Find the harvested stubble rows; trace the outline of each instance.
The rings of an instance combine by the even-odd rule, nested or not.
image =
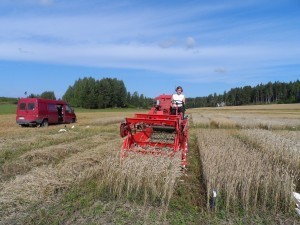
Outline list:
[[[283,118],[271,118],[266,116],[256,115],[235,115],[219,114],[215,115],[211,114],[208,115],[204,114],[200,115],[196,113],[193,113],[192,116],[195,124],[203,127],[232,128],[256,128],[279,129],[287,129],[285,128],[295,129],[300,126],[300,122],[299,119]]]
[[[197,132],[200,157],[203,169],[203,175],[207,190],[207,208],[210,208],[210,200],[212,191],[216,190],[218,194],[216,201],[216,210],[223,208],[231,212],[239,212],[240,208],[250,212],[254,212],[258,210],[275,212],[280,211],[289,212],[293,209],[293,205],[291,197],[291,192],[295,186],[296,179],[296,174],[286,165],[273,159],[272,152],[268,153],[261,151],[253,146],[246,144],[237,138],[236,131],[228,130],[213,130],[201,129]]]
[[[113,138],[117,138],[115,134],[104,132],[98,128],[79,128],[77,125],[75,129],[70,129],[65,133],[57,133],[61,126],[53,126],[46,129],[38,128],[15,128],[15,135],[11,135],[3,138],[1,138],[2,146],[0,152],[0,181],[6,178],[22,173],[36,165],[40,165],[44,162],[48,164],[59,161],[65,156],[76,152],[82,149],[81,145],[92,144],[92,141],[88,142],[87,141],[94,136],[103,138],[103,141]],[[37,161],[41,159],[41,163]],[[99,135],[100,132],[104,135]]]
[[[16,217],[22,217],[22,213],[25,213],[27,208],[38,202],[42,201],[49,204],[55,199],[55,195],[71,187],[72,185],[91,178],[97,177],[99,187],[109,191],[109,193],[119,199],[135,199],[138,201],[142,200],[145,205],[154,203],[161,208],[162,216],[167,211],[169,202],[175,188],[177,179],[180,175],[180,162],[179,157],[160,157],[133,155],[125,159],[120,163],[119,158],[111,156],[110,149],[116,149],[120,142],[116,145],[110,144],[103,145],[87,151],[75,154],[54,167],[50,165],[33,169],[25,175],[16,177],[16,179],[1,184],[0,199],[1,203],[0,210],[0,215],[3,221],[9,221]],[[106,159],[102,159],[105,154],[110,155]]]
[[[3,126],[1,127],[0,152],[0,224],[11,223],[8,221],[16,221],[27,213],[27,209],[40,202],[49,203],[55,200],[58,196],[57,194],[62,193],[73,185],[90,177],[98,167],[106,156],[108,157],[118,151],[121,143],[115,124],[117,120],[113,119],[105,119],[105,126],[89,126],[76,123],[75,128],[71,130],[71,125],[67,125],[67,132],[63,133],[58,133],[59,128],[64,128],[64,125],[50,126],[47,128],[23,128],[19,127],[15,124],[14,115],[1,117],[0,122]]]
[[[60,192],[71,187],[71,185],[92,177],[97,170],[102,167],[103,157],[108,156],[112,154],[112,149],[117,149],[120,144],[120,140],[116,140],[113,142],[100,145],[90,149],[86,149],[82,152],[74,154],[55,165],[44,165],[39,167],[35,167],[27,173],[23,175],[17,175],[15,178],[0,184],[0,216],[3,220],[12,218],[18,216],[26,211],[27,208],[41,201],[51,202],[55,195]]]
[[[99,142],[106,142],[116,137],[115,135],[109,134],[101,135],[97,134],[97,135],[90,136],[83,139],[81,138],[77,138],[74,141],[60,144],[52,145],[46,147],[34,149],[25,152],[16,159],[11,161],[8,161],[2,164],[0,176],[0,181],[6,180],[16,175],[24,174],[33,168],[44,165],[52,164],[52,166],[60,162],[64,159],[73,154],[84,151],[95,147],[99,145]],[[64,135],[59,136],[70,136],[69,135],[62,134]]]
[[[125,113],[125,112],[119,113],[121,112],[101,112],[101,117],[97,116],[97,113],[95,112],[86,112],[82,114],[79,114],[78,119],[79,120],[81,125],[106,125],[119,123],[124,121],[124,117],[128,116],[132,116],[132,112]]]
[[[259,128],[278,129],[282,129],[289,128],[294,129],[299,126],[300,126],[300,122],[298,119],[284,118],[271,118],[267,116],[259,116],[255,115],[249,116],[248,114],[247,118],[243,117],[236,117],[238,116],[233,117],[229,117],[229,119],[235,122],[239,127],[248,128]]]
[[[81,122],[84,124],[75,124],[75,129],[70,129],[69,125],[66,133],[57,133],[62,125],[45,128],[23,128],[17,127],[12,124],[6,125],[11,127],[10,134],[6,134],[1,141],[1,153],[4,160],[1,164],[0,185],[0,224],[8,224],[20,221],[25,217],[33,206],[37,205],[48,206],[53,204],[73,186],[92,179],[97,181],[99,188],[104,190],[104,193],[114,196],[118,199],[128,198],[138,202],[142,201],[146,205],[150,203],[160,207],[162,212],[166,212],[168,205],[176,184],[176,179],[180,174],[180,162],[179,158],[144,156],[130,156],[120,163],[119,154],[122,140],[119,136],[117,123],[121,120],[116,116],[112,118],[108,117],[101,122],[93,123],[87,123],[93,117],[88,116]],[[9,158],[5,158],[8,152]]]
[[[222,128],[253,128],[276,129],[292,129],[296,130],[300,129],[300,118],[299,114],[300,108],[296,103],[292,105],[286,105],[282,106],[278,105],[254,106],[248,107],[233,107],[215,108],[211,108],[195,109],[191,110],[191,116],[192,114],[194,124],[201,127]]]

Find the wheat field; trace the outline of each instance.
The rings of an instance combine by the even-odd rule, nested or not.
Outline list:
[[[122,139],[119,135],[119,124],[128,116],[132,116],[133,112],[77,112],[78,121],[72,129],[72,124],[66,126],[66,132],[57,132],[65,125],[53,125],[46,128],[21,128],[15,124],[15,114],[0,115],[0,224],[208,224],[234,224],[244,222],[241,224],[273,223],[299,224],[294,212],[294,204],[291,197],[292,191],[300,191],[300,105],[279,105],[191,109],[187,111],[190,120],[189,163],[186,171],[181,171],[179,156],[174,158],[133,155],[121,161],[119,157]],[[212,191],[217,194],[212,205]],[[257,215],[254,221],[253,215]]]

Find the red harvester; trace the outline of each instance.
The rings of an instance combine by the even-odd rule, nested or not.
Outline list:
[[[132,152],[136,152],[144,154],[165,155],[174,156],[178,151],[181,158],[183,169],[187,164],[188,142],[188,118],[182,114],[170,115],[170,104],[172,95],[167,95],[163,94],[155,98],[155,103],[148,114],[136,114],[131,118],[125,118],[125,122],[121,123],[120,128],[120,134],[124,139],[121,151],[121,158],[127,157]]]

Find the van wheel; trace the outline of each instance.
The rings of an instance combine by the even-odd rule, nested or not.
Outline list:
[[[44,119],[46,120],[43,120],[42,124],[41,122],[41,127],[48,127],[49,123],[48,125],[48,120]]]
[[[76,122],[75,118],[72,118],[72,123],[75,123]]]

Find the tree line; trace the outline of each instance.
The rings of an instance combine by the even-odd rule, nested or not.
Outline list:
[[[69,86],[66,92],[63,96],[64,101],[65,100],[74,107],[78,107],[90,109],[110,108],[119,107],[117,108],[132,107],[136,107],[145,108],[151,106],[152,100],[151,98],[146,98],[143,94],[139,95],[138,92],[131,93],[127,91],[123,81],[115,78],[102,78],[101,80],[97,80],[91,77],[76,80],[73,86]]]
[[[300,103],[300,81],[296,80],[295,82],[291,82],[287,83],[283,82],[269,82],[266,84],[260,84],[254,87],[248,86],[241,87],[237,88],[233,88],[228,91],[218,95],[216,93],[203,97],[187,98],[186,108],[209,107],[213,107],[226,105],[229,106],[264,104],[272,104],[295,103]]]
[[[84,78],[76,80],[73,86],[69,86],[62,98],[74,107],[78,107],[90,109],[111,108],[117,107],[120,108],[130,107],[139,108],[150,108],[153,103],[153,99],[145,96],[135,91],[131,94],[126,88],[123,81],[115,78],[102,78],[101,80],[97,80],[91,77],[84,77]],[[186,108],[210,107],[223,106],[225,105],[230,106],[264,104],[271,104],[296,103],[300,103],[300,80],[295,80],[297,81],[287,83],[278,81],[273,83],[269,82],[266,84],[259,84],[253,87],[248,86],[233,88],[228,91],[218,95],[216,93],[203,97],[187,98]],[[49,99],[56,99],[55,95],[53,91],[44,91],[41,95],[35,94],[31,94],[27,97],[39,97]]]
[[[43,98],[47,99],[56,100],[56,97],[54,91],[45,91],[41,94],[34,94],[32,93],[28,95],[28,98]],[[26,95],[27,95],[27,92],[23,93]]]

